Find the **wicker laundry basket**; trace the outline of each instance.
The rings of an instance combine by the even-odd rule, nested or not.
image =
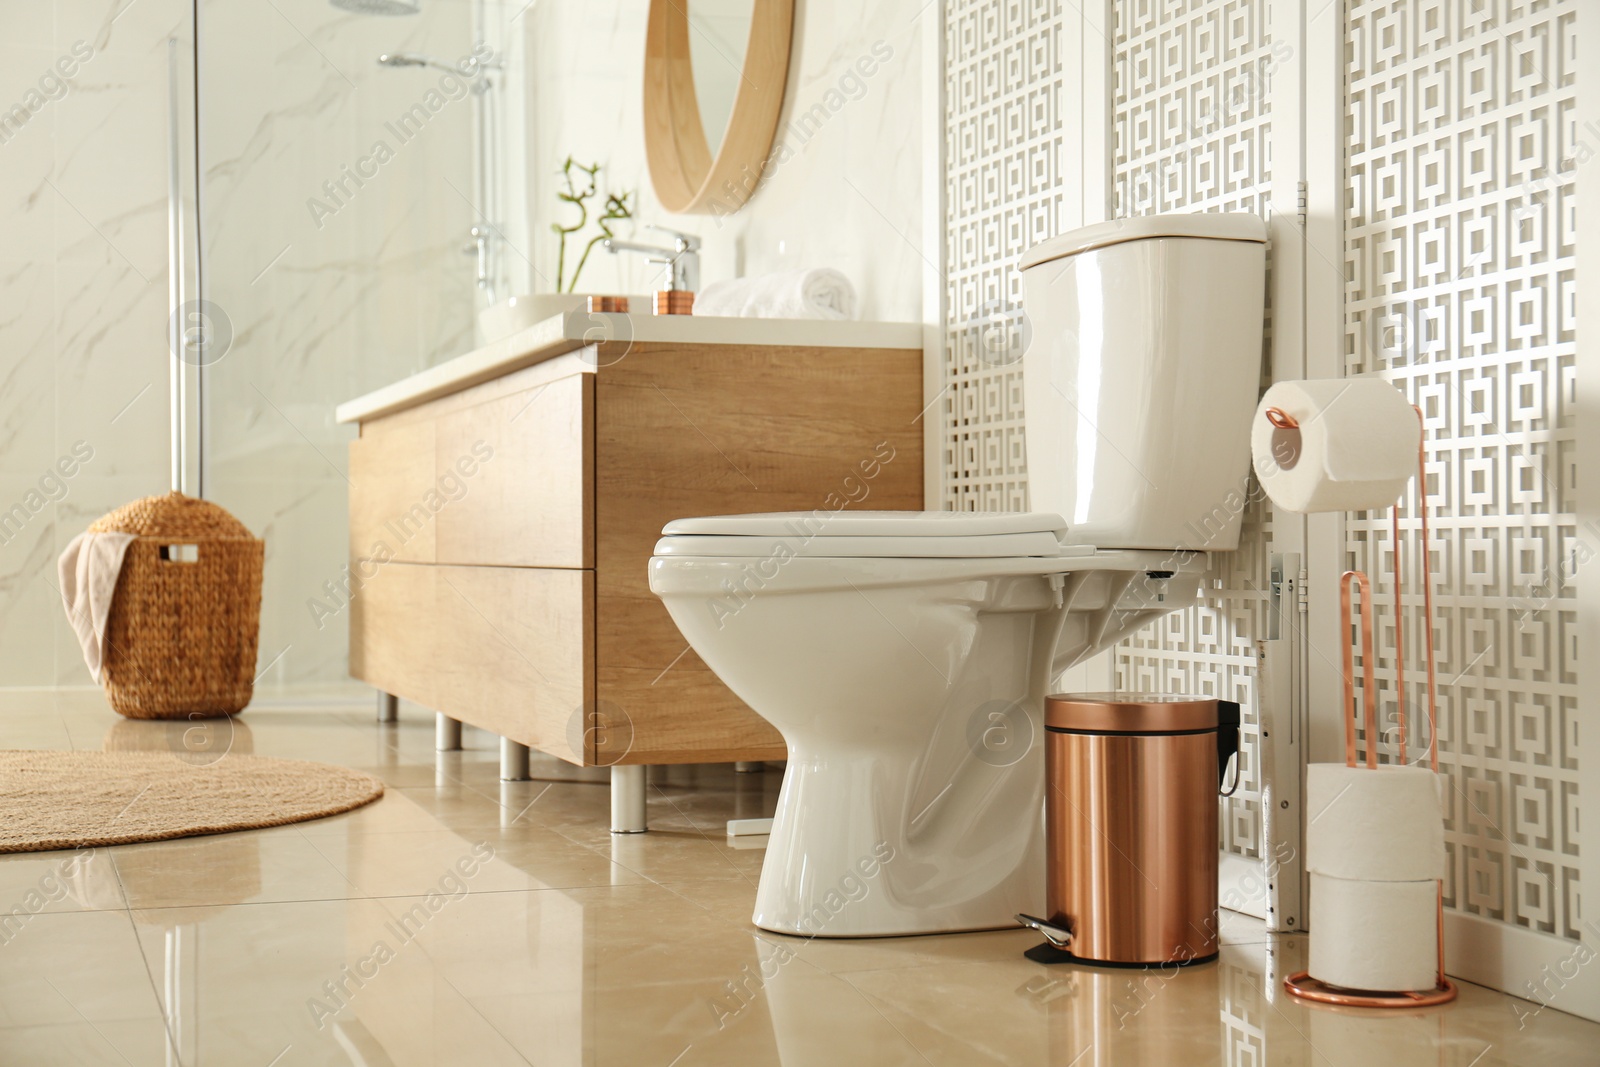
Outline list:
[[[126,552],[111,607],[106,633],[102,680],[109,701],[116,712],[133,719],[168,719],[230,715],[241,711],[251,699],[257,654],[264,554],[264,544],[226,510],[209,502],[175,492],[134,501],[102,517],[88,528],[93,533],[121,532],[136,535]]]

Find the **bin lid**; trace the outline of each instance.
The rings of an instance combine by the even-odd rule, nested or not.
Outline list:
[[[1215,730],[1219,724],[1219,702],[1218,698],[1202,698],[1183,695],[1128,692],[1110,693],[1057,694],[1046,697],[1045,722],[1047,729],[1092,733],[1124,734],[1129,733],[1167,733]]]

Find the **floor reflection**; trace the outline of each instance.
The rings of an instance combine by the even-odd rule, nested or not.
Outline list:
[[[611,836],[606,774],[535,757],[531,782],[500,782],[496,739],[467,729],[461,752],[436,753],[431,715],[406,705],[398,725],[373,725],[367,708],[254,711],[228,724],[117,722],[93,693],[0,702],[30,737],[113,750],[166,750],[191,763],[249,754],[324,760],[381,775],[389,789],[381,801],[336,817],[271,829],[93,850],[76,863],[68,852],[0,856],[0,913],[40,892],[45,903],[12,924],[0,948],[0,1063],[80,1064],[595,1065],[809,1065],[1130,1064],[1329,1065],[1579,1063],[1600,1043],[1600,1028],[1549,1008],[1520,1024],[1528,1006],[1470,984],[1445,1008],[1382,1014],[1307,1006],[1281,992],[1282,976],[1304,967],[1305,937],[1271,937],[1256,920],[1229,917],[1218,962],[1175,972],[1038,965],[1021,955],[1039,939],[1028,930],[854,941],[782,937],[750,926],[765,839],[728,841],[725,821],[771,815],[782,772],[736,774],[731,766],[670,769],[651,778],[649,834]]]

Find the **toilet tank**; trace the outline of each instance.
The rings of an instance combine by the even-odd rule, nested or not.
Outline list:
[[[1024,310],[1030,332],[1024,356],[1025,437],[1031,509],[1065,515],[1073,542],[1105,548],[1235,550],[1249,489],[1249,431],[1261,384],[1267,226],[1258,216],[1236,213],[1146,216],[1092,226],[1041,243],[1022,256]]]

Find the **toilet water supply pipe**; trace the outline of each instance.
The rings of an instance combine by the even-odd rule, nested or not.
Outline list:
[[[1378,768],[1375,669],[1371,583],[1366,573],[1348,570],[1340,578],[1341,632],[1343,636],[1343,696],[1346,766],[1356,768],[1355,703],[1353,648],[1349,636],[1352,623],[1351,590],[1353,585],[1361,590],[1361,632],[1363,665],[1364,729],[1366,737],[1366,763],[1369,770]],[[1308,977],[1303,973],[1291,976],[1285,983],[1290,992],[1303,998],[1347,1006],[1376,1007],[1413,1007],[1440,1004],[1455,999],[1456,989],[1444,973],[1444,954],[1442,878],[1436,883],[1436,987],[1433,991],[1378,994],[1337,993],[1319,986],[1308,988],[1297,985]],[[1420,407],[1412,406],[1424,428],[1419,438],[1417,488],[1421,538],[1424,615],[1424,642],[1427,677],[1426,715],[1429,727],[1429,765],[1436,775],[1439,770],[1436,715],[1437,697],[1428,516],[1425,421]],[[1407,764],[1407,717],[1404,687],[1402,577],[1399,500],[1390,508],[1394,582],[1398,764]],[[1270,423],[1278,429],[1298,429],[1298,421],[1275,406],[1264,413]]]

